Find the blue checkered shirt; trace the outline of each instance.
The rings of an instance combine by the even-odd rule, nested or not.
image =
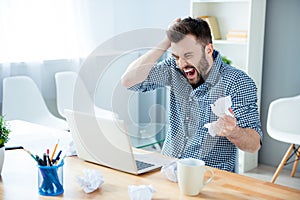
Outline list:
[[[214,62],[207,80],[194,90],[176,64],[175,59],[171,56],[160,62],[154,65],[145,81],[130,88],[132,90],[145,92],[166,86],[170,87],[170,111],[169,115],[170,125],[162,150],[164,155],[180,158],[185,158],[190,157],[204,160],[206,165],[229,171],[234,171],[237,158],[237,147],[226,138],[217,136],[213,137],[208,133],[208,129],[204,127],[204,124],[209,123],[218,119],[212,112],[210,104],[213,104],[219,97],[231,96],[232,102],[232,107],[239,127],[255,129],[262,138],[262,134],[257,105],[257,89],[255,84],[251,78],[244,72],[222,62],[222,58],[218,51],[213,52]]]

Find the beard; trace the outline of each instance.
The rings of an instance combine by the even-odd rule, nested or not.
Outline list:
[[[204,83],[204,78],[205,76],[206,78],[209,67],[210,67],[208,62],[204,54],[202,54],[202,56],[196,66],[192,66],[196,69],[198,75],[197,76],[196,78],[192,80],[188,80],[191,85],[194,89],[198,87],[199,86]]]

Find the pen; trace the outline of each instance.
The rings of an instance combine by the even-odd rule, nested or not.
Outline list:
[[[47,164],[47,156],[45,152],[43,155],[43,162],[46,166]]]
[[[49,149],[47,149],[46,152],[46,157],[47,161],[46,159],[47,166],[49,163],[49,166],[52,166],[49,155]]]
[[[21,146],[14,146],[10,147],[5,147],[5,150],[12,150],[19,149],[23,149],[23,147]]]
[[[49,155],[47,155],[47,159],[49,166],[53,166],[52,165]]]
[[[55,164],[60,158],[60,156],[62,152],[62,150],[60,150],[58,154],[54,160],[52,160],[52,163]]]
[[[38,157],[40,156],[36,155],[36,159],[39,165],[42,166],[46,166],[46,162],[45,164],[44,161],[40,158]]]
[[[58,165],[63,162],[65,158],[67,155],[65,154]]]
[[[51,160],[52,161],[56,151],[59,141],[59,139],[58,139],[56,144],[55,145],[54,149],[52,153],[50,161]]]
[[[28,150],[24,148],[22,149],[29,154],[34,160],[38,162],[38,161],[34,155]]]

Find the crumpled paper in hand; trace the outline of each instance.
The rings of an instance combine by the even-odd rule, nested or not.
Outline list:
[[[139,186],[133,185],[129,185],[128,188],[128,192],[131,200],[151,200],[153,195],[154,191],[153,187],[150,185],[137,185]]]
[[[161,173],[169,180],[173,182],[178,182],[177,175],[177,161],[174,161],[168,164],[169,165],[164,165],[161,169]]]
[[[225,96],[227,97],[222,97],[216,100],[214,104],[210,104],[212,110],[215,115],[219,117],[223,117],[225,115],[233,116],[229,111],[229,109],[232,105],[231,97],[229,96]],[[219,120],[208,123],[203,126],[208,129],[209,134],[214,137],[220,132],[221,132],[222,128],[223,125],[221,124]]]
[[[84,171],[83,169],[84,177],[77,177],[77,179],[80,185],[86,193],[90,193],[94,191],[100,187],[104,183],[104,179],[102,175],[98,171],[89,169],[85,169]]]

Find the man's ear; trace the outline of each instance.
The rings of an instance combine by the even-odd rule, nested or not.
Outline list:
[[[211,56],[213,52],[214,48],[213,49],[213,44],[209,43],[209,44],[205,46],[205,50],[206,54],[210,55]]]

